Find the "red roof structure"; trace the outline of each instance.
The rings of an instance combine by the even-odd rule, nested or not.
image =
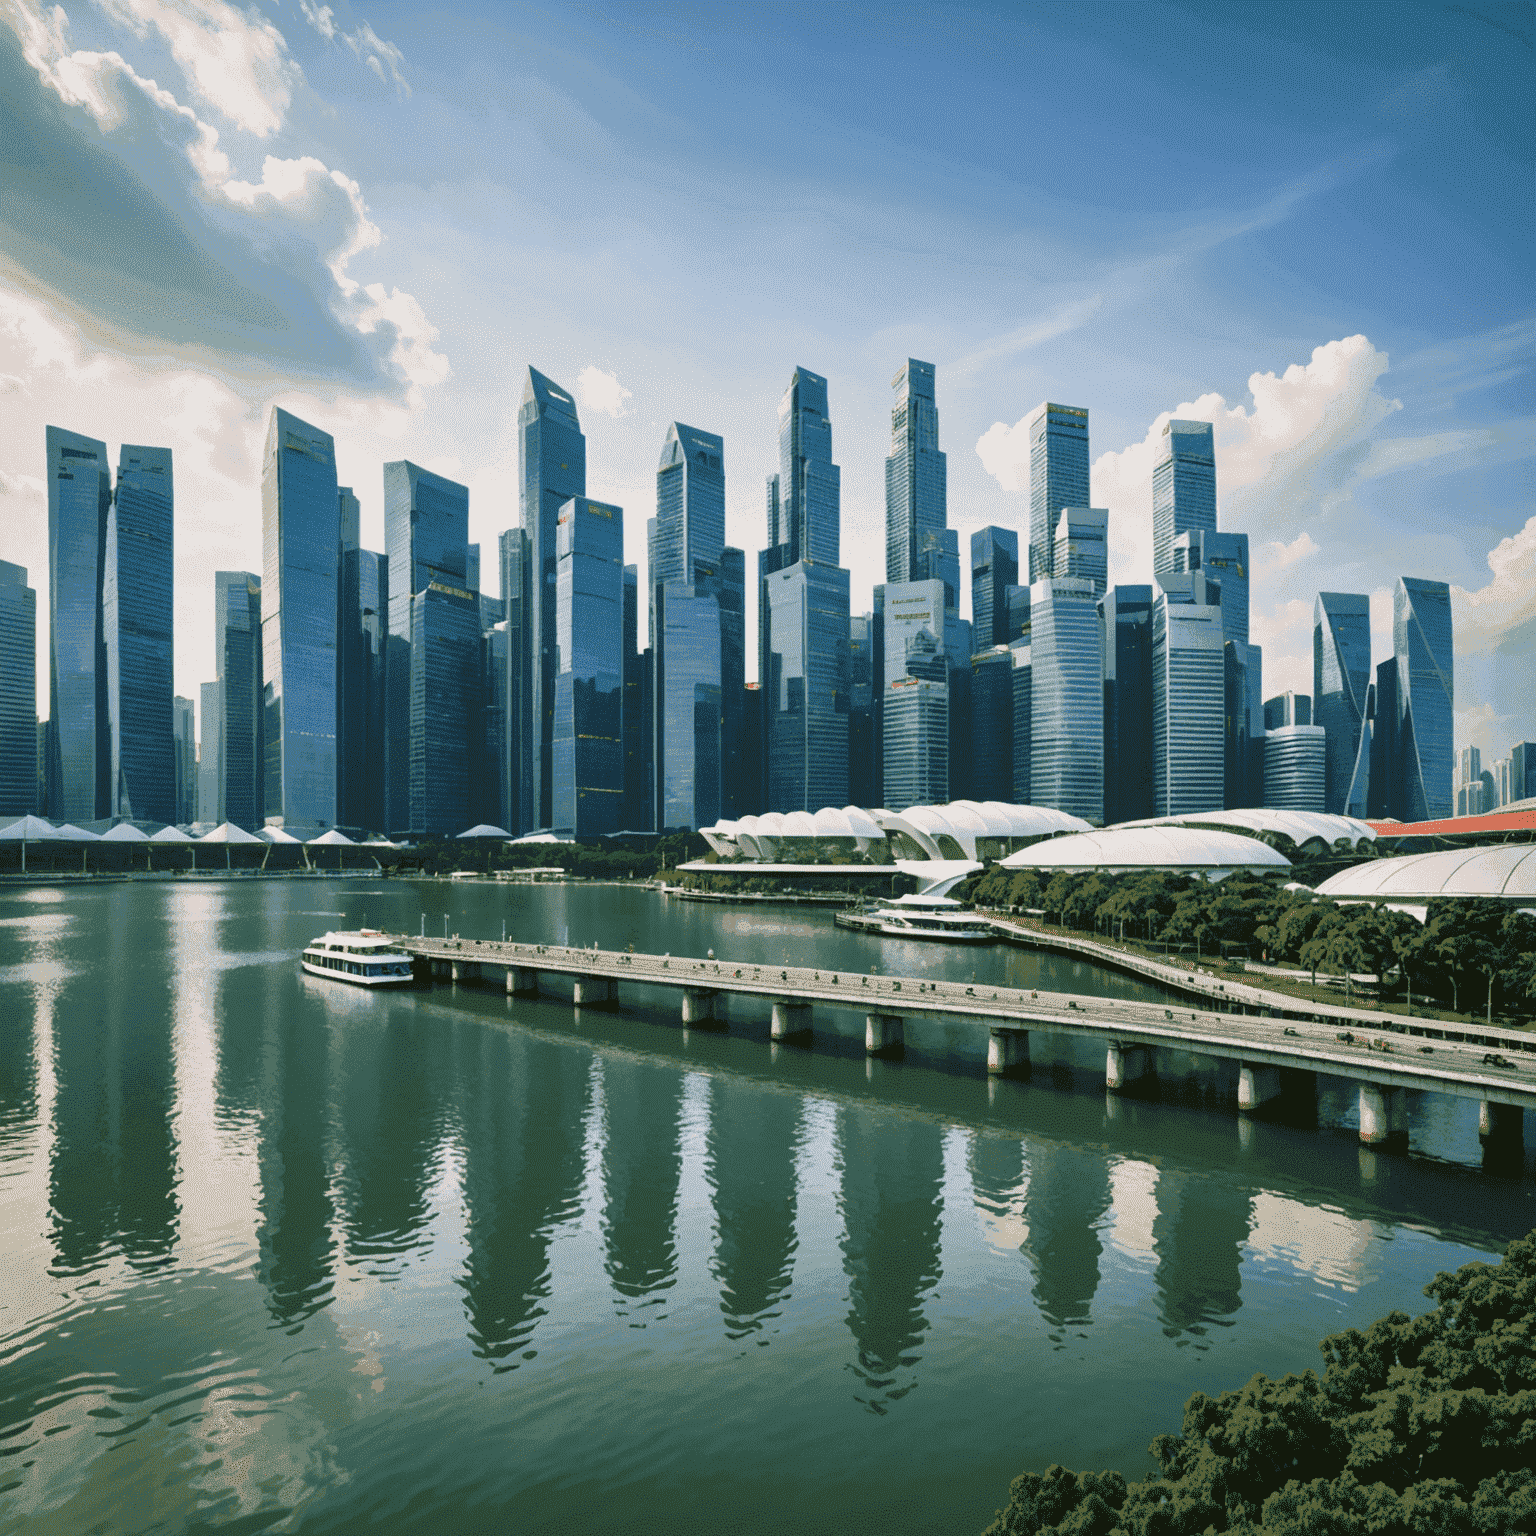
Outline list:
[[[1380,836],[1394,838],[1423,836],[1461,837],[1524,831],[1536,833],[1536,809],[1500,811],[1474,817],[1463,817],[1415,823],[1401,823],[1393,821],[1372,821],[1368,823]]]

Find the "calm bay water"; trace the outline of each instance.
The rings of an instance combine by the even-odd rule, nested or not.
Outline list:
[[[1324,1081],[1317,1128],[1240,1124],[1193,1061],[1180,1103],[1105,1102],[1100,1046],[1036,1036],[1032,1081],[987,1083],[982,1028],[910,1026],[905,1062],[865,1062],[860,1017],[818,1013],[814,1048],[769,1046],[767,1008],[735,1008],[729,1033],[682,1031],[670,995],[631,988],[618,1015],[464,986],[372,996],[297,971],[298,948],[325,927],[375,926],[525,939],[690,954],[1148,996],[1141,984],[1019,950],[918,948],[841,932],[821,912],[693,905],[621,888],[347,881],[135,885],[0,891],[0,1528],[62,1536],[91,1531],[980,1531],[1017,1471],[1055,1461],[1141,1472],[1150,1436],[1175,1426],[1187,1394],[1317,1364],[1318,1337],[1400,1307],[1416,1312],[1431,1273],[1495,1251],[1536,1223],[1533,1171],[1496,1179],[1480,1170],[1474,1106],[1426,1095],[1414,1102],[1411,1157],[1362,1153],[1351,1136],[1348,1085]]]

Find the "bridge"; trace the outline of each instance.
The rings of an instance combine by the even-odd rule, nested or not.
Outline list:
[[[1003,1075],[1027,1073],[1031,1029],[1099,1036],[1106,1045],[1105,1088],[1117,1094],[1147,1087],[1155,1080],[1155,1050],[1169,1048],[1237,1062],[1239,1111],[1251,1114],[1281,1095],[1283,1075],[1330,1073],[1358,1083],[1361,1141],[1374,1146],[1404,1142],[1407,1132],[1405,1089],[1431,1091],[1479,1101],[1481,1133],[1486,1141],[1518,1145],[1523,1139],[1522,1111],[1536,1108],[1536,1037],[1508,1031],[1467,1033],[1426,1020],[1393,1018],[1372,1028],[1339,1029],[1320,1021],[1284,1022],[1242,999],[1222,1009],[1127,1001],[1091,996],[885,975],[502,941],[391,936],[415,960],[418,977],[501,983],[509,995],[537,994],[542,979],[570,981],[575,1008],[613,1007],[624,983],[679,992],[682,1023],[695,1027],[726,1027],[725,1006],[733,995],[771,1003],[773,1040],[809,1040],[816,1005],[865,1013],[865,1051],[880,1057],[902,1053],[907,1019],[965,1020],[988,1028],[988,1072]]]

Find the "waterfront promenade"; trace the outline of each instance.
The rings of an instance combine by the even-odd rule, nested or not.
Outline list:
[[[416,957],[420,974],[456,982],[500,983],[510,995],[536,992],[543,980],[570,982],[576,1008],[614,1006],[624,983],[676,991],[685,1025],[724,1027],[724,1006],[733,995],[771,1003],[773,1039],[809,1039],[817,1005],[865,1013],[865,1046],[871,1056],[900,1053],[908,1019],[965,1020],[988,1029],[988,1071],[999,1074],[1027,1072],[1031,1029],[1100,1037],[1105,1042],[1105,1087],[1120,1094],[1152,1086],[1157,1049],[1173,1049],[1237,1063],[1239,1110],[1257,1112],[1305,1074],[1329,1073],[1358,1083],[1361,1140],[1370,1145],[1391,1144],[1406,1137],[1406,1090],[1430,1091],[1479,1101],[1482,1135],[1519,1144],[1525,1108],[1536,1108],[1536,1038],[1513,1031],[1463,1029],[1397,1016],[1349,1010],[1351,1029],[1332,1019],[1289,1022],[1270,1011],[1273,993],[1258,1002],[1229,991],[1220,1008],[1191,1008],[1186,1003],[1151,1004],[1084,995],[864,973],[512,942],[397,936],[398,946]]]

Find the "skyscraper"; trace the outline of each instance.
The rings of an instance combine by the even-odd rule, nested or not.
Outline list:
[[[1152,732],[1153,718],[1152,645],[1151,630],[1152,586],[1121,584],[1109,589],[1098,599],[1104,678],[1104,818],[1107,825],[1153,816]]]
[[[1315,601],[1313,642],[1314,720],[1326,732],[1328,744],[1324,811],[1360,817],[1366,814],[1369,771],[1369,740],[1366,722],[1367,696],[1371,680],[1369,599],[1366,595],[1321,592]]]
[[[1227,639],[1247,644],[1249,636],[1249,540],[1247,534],[1214,532],[1197,528],[1180,532],[1173,540],[1171,570],[1177,573],[1198,571],[1220,583],[1224,631]]]
[[[173,737],[175,770],[174,819],[177,825],[188,824],[196,819],[197,769],[197,750],[194,700],[178,695],[173,697]]]
[[[501,825],[518,836],[534,828],[535,760],[531,713],[530,568],[530,545],[526,531],[520,526],[503,531],[499,540],[502,603],[507,631],[506,695],[502,707],[504,737],[502,764],[507,819]]]
[[[1160,455],[1153,472],[1153,567],[1155,576],[1174,570],[1173,543],[1179,534],[1195,530],[1215,532],[1217,524],[1213,428],[1212,423],[1172,419],[1163,428]]]
[[[1225,659],[1221,612],[1215,601],[1181,601],[1178,587],[1157,592],[1152,609],[1153,729],[1153,814],[1159,816],[1220,809],[1225,803]]]
[[[36,705],[36,592],[28,585],[26,569],[0,560],[0,815],[20,816],[34,813],[37,802],[36,763],[37,720]]]
[[[623,616],[624,588],[622,508],[575,497],[559,509],[557,527],[555,711],[552,760],[553,828],[584,840],[620,829],[624,795],[623,713]],[[713,705],[718,720],[718,695]]]
[[[1012,718],[1013,742],[1013,802],[1021,804],[1033,804],[1032,783],[1032,708],[1033,704],[1032,651],[1030,636],[1026,634],[1012,642],[1009,647],[1013,660],[1013,695]]]
[[[1396,659],[1393,655],[1376,666],[1375,709],[1370,739],[1369,774],[1367,815],[1372,820],[1398,818],[1397,799],[1401,786],[1397,767],[1399,756],[1397,740],[1398,708]],[[1266,704],[1266,719],[1270,707]]]
[[[649,715],[644,704],[649,692],[647,682],[647,661],[651,654],[649,646],[643,653],[638,646],[639,587],[637,565],[623,566],[623,646],[624,692],[622,723],[624,744],[624,810],[620,826],[626,830],[651,830],[654,825],[654,805],[651,740],[645,729]]]
[[[1108,510],[1069,506],[1061,511],[1056,525],[1053,556],[1053,572],[1056,576],[1085,579],[1093,583],[1096,593],[1103,594],[1107,585],[1107,536]]]
[[[336,815],[336,650],[340,521],[333,438],[283,410],[273,408],[264,458],[262,622],[264,801],[265,820],[303,838],[334,826]]]
[[[175,772],[173,746],[173,494],[171,449],[125,445],[121,447],[116,489],[108,519],[102,594],[111,762],[111,811],[113,815],[170,822],[175,816]]]
[[[970,797],[977,801],[1013,801],[1013,718],[1014,654],[1005,644],[977,651],[971,661],[970,732],[968,771]]]
[[[914,805],[944,804],[949,800],[948,719],[949,690],[945,681],[914,675],[898,678],[887,688],[885,701],[884,806],[898,812]]]
[[[215,572],[215,652],[217,683],[205,686],[203,732],[204,754],[212,744],[216,789],[205,819],[253,831],[264,823],[264,757],[262,739],[262,589],[260,579],[249,572]],[[207,714],[209,686],[213,687],[214,715]]]
[[[555,657],[555,580],[557,519],[561,505],[586,494],[585,442],[571,395],[532,367],[528,369],[519,415],[519,440],[521,525],[528,538],[529,719],[531,724],[530,769],[533,781],[530,801],[534,827],[549,827],[552,814],[552,758]]]
[[[1089,504],[1089,412],[1085,409],[1044,402],[1032,413],[1027,428],[1030,451],[1030,507],[1028,583],[1054,574],[1054,542],[1061,510],[1069,506],[1085,507]]]
[[[1452,814],[1454,683],[1454,642],[1448,584],[1402,576],[1394,589],[1394,641],[1398,705],[1396,733],[1399,819],[1411,821],[1446,818]]]
[[[872,639],[873,614],[850,616],[849,665],[849,803],[863,807],[875,806],[880,799],[882,780],[875,777],[877,755],[874,737],[874,704],[875,688],[873,670],[874,653]]]
[[[338,823],[350,831],[386,830],[386,677],[389,569],[387,555],[348,544],[344,529],[340,561],[338,664],[338,719],[340,778],[338,789]],[[342,493],[345,514],[347,491]]]
[[[1327,748],[1327,734],[1324,727],[1293,723],[1268,731],[1264,738],[1264,806],[1275,809],[1316,812],[1324,809]]]
[[[916,580],[936,574],[930,570],[919,572],[918,559],[926,535],[940,533],[947,528],[947,458],[939,449],[934,366],[910,358],[891,381],[895,396],[891,413],[892,443],[885,465],[886,551],[886,582],[893,583]]]
[[[385,464],[383,472],[389,615],[386,733],[389,783],[387,813],[392,830],[442,835],[463,831],[470,807],[472,744],[478,723],[481,627],[479,598],[468,586],[468,489],[406,460]]]
[[[1031,642],[1032,676],[1030,801],[1035,805],[1059,809],[1099,824],[1103,821],[1104,785],[1103,688],[1096,592],[1092,582],[1078,578],[1045,578],[1031,587]]]
[[[1263,662],[1262,647],[1229,638],[1225,642],[1225,804],[1229,809],[1261,805],[1263,799],[1264,749]]]
[[[107,673],[102,607],[108,520],[112,490],[105,443],[49,425],[46,434],[49,505],[49,634],[50,702],[47,754],[47,799],[50,816],[67,821],[85,821],[111,815],[111,740],[108,722]]]
[[[220,770],[221,690],[217,680],[200,684],[199,717],[200,730],[197,793],[197,821],[212,827],[220,824],[221,774]]]
[[[1019,560],[1018,537],[1016,531],[988,525],[972,534],[970,543],[973,640],[978,651],[1009,642],[1013,637],[1009,624],[1008,591],[1017,588]]]
[[[808,559],[835,568],[840,560],[840,468],[832,462],[832,439],[826,379],[798,366],[779,405],[780,472],[777,480],[779,541],[787,547],[780,568]]]
[[[1266,730],[1274,730],[1290,726],[1312,724],[1312,702],[1310,696],[1297,694],[1292,691],[1287,691],[1271,698],[1264,703],[1264,718]]]

